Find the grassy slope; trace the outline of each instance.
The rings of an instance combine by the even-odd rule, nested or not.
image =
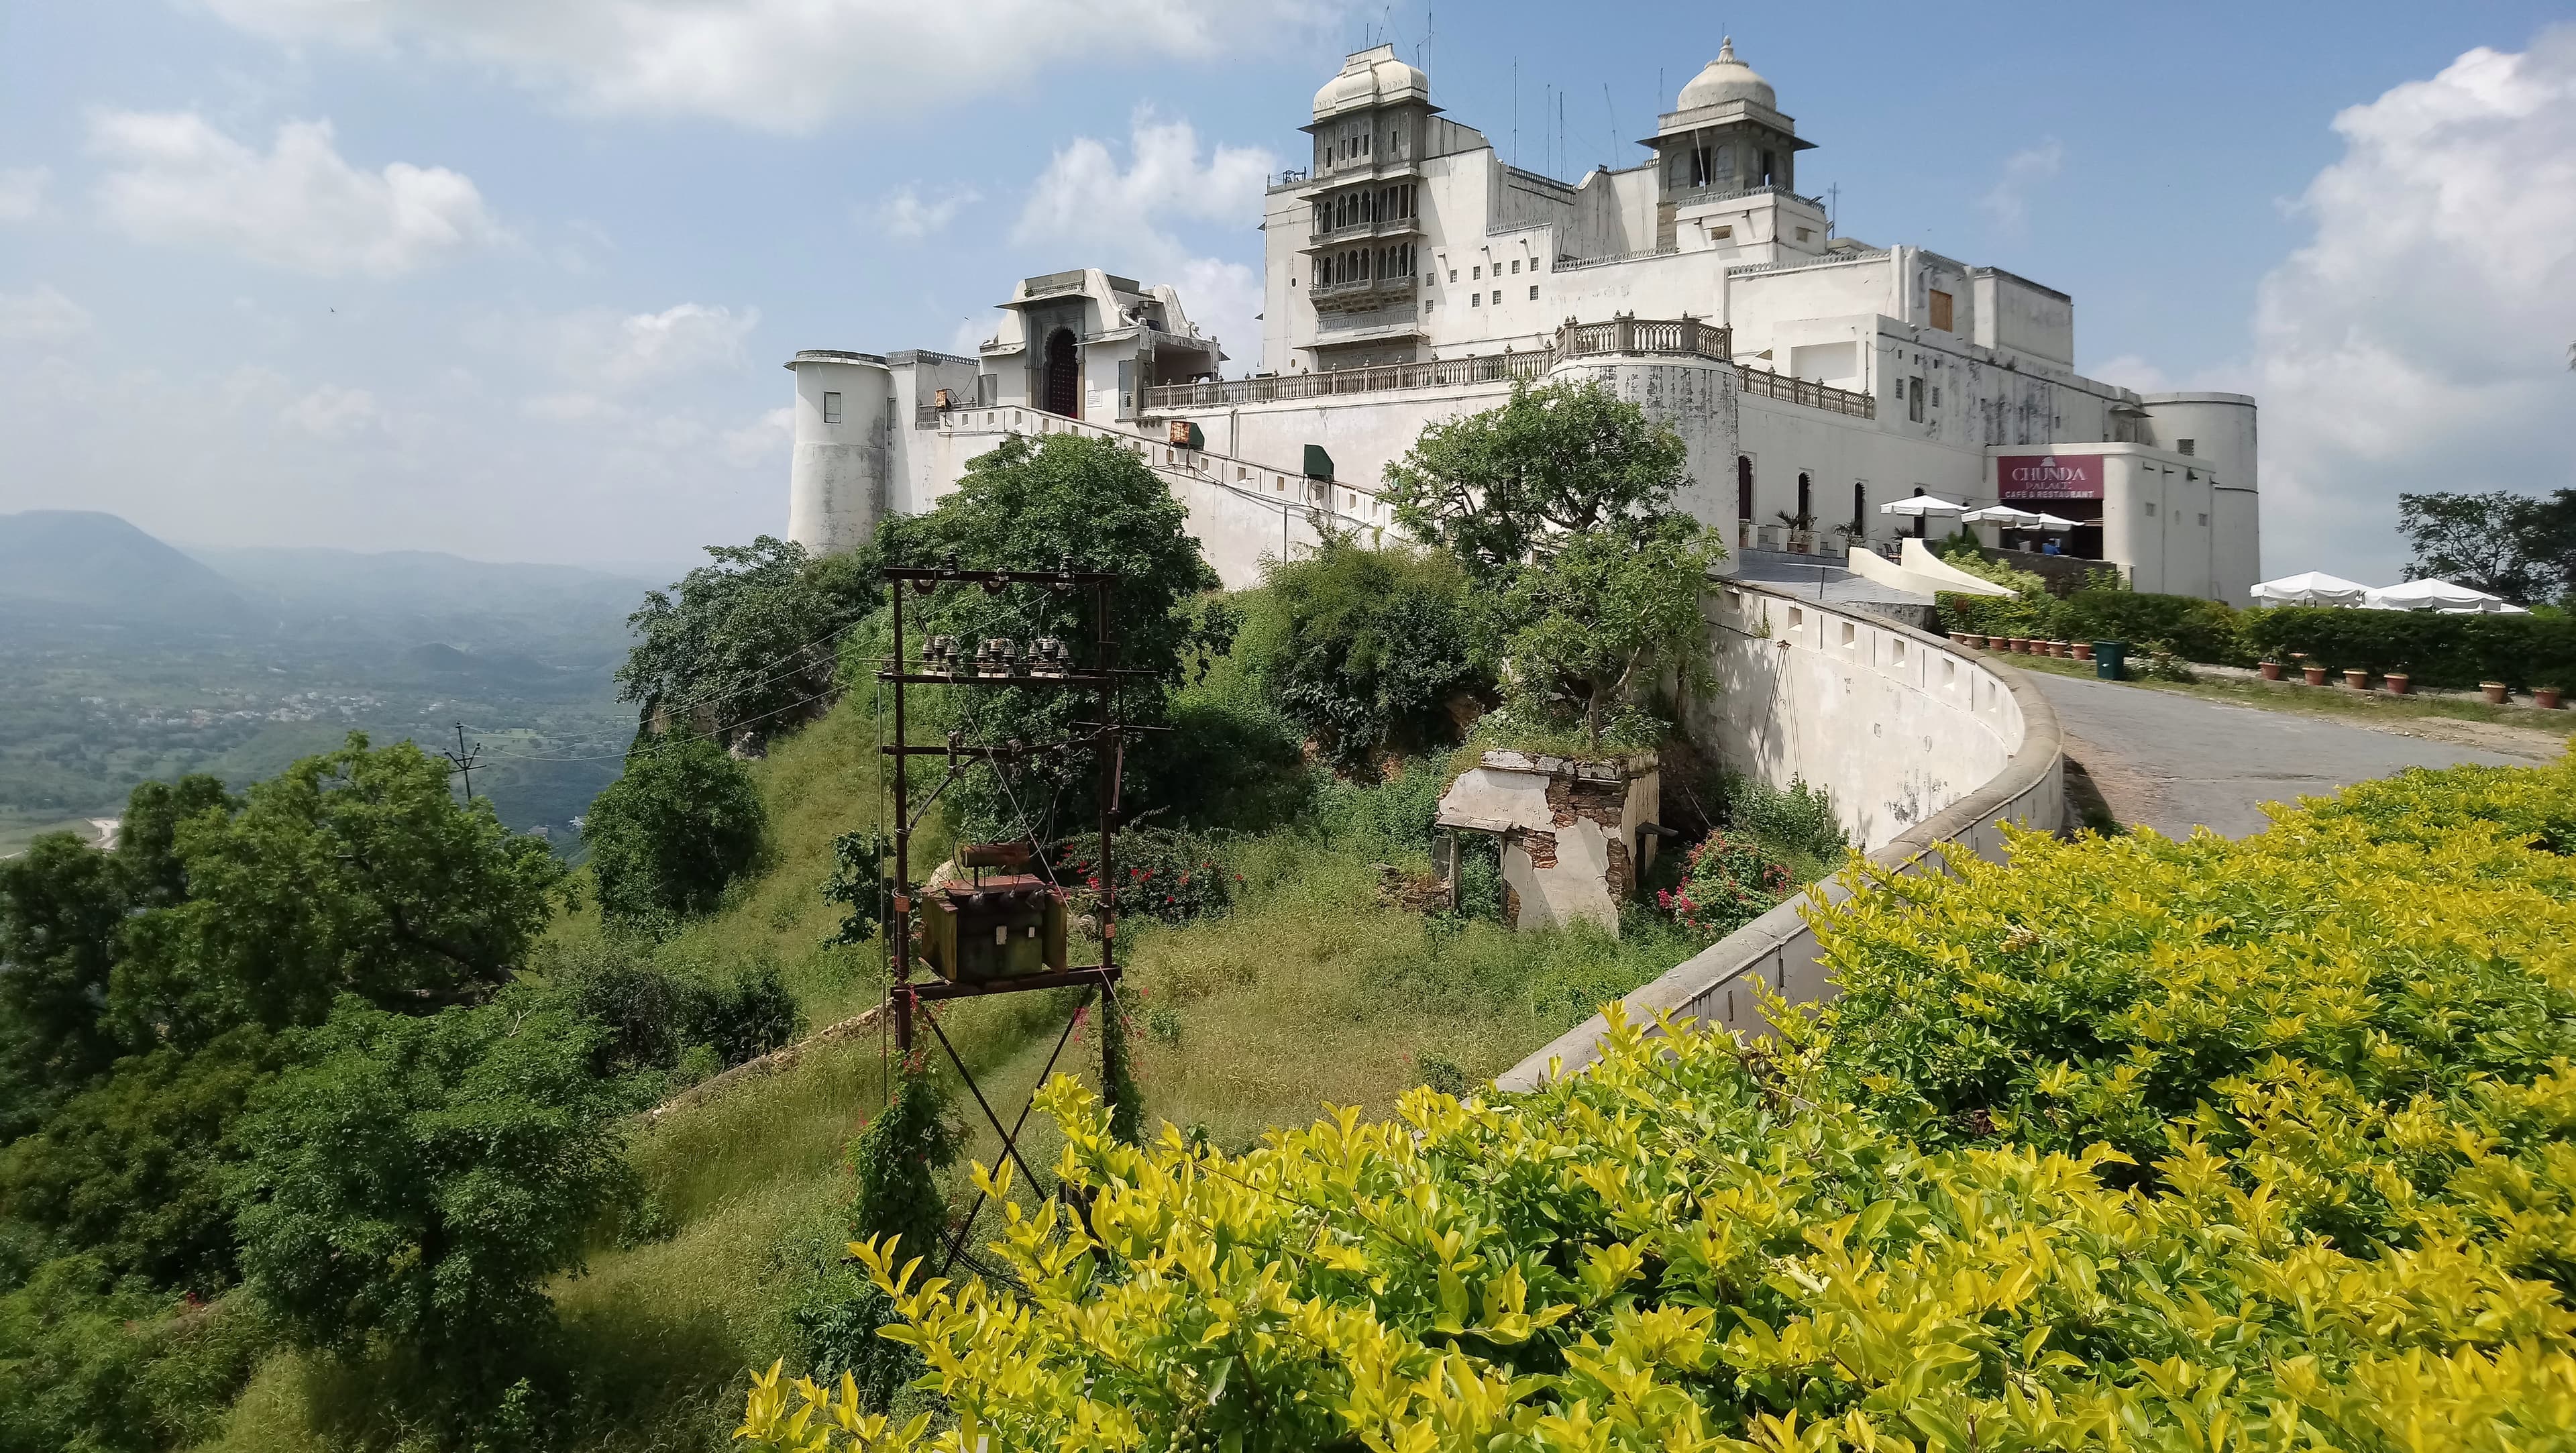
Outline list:
[[[1698,945],[1652,925],[1620,941],[1596,932],[1514,935],[1490,923],[1438,924],[1380,901],[1374,861],[1404,855],[1379,842],[1327,844],[1308,834],[1281,831],[1245,843],[1236,864],[1246,879],[1233,912],[1186,928],[1129,920],[1127,1000],[1149,1113],[1237,1145],[1273,1125],[1306,1120],[1327,1100],[1386,1111],[1434,1053],[1475,1077],[1490,1076],[1618,994],[1671,966]],[[788,1314],[839,1240],[834,1211],[849,1195],[842,1148],[883,1097],[878,1044],[850,1041],[638,1133],[634,1159],[675,1230],[665,1241],[601,1251],[558,1291],[572,1357],[603,1395],[579,1449],[722,1448],[738,1416],[746,1370],[796,1353]],[[876,737],[864,703],[853,701],[780,745],[756,771],[772,814],[773,858],[720,912],[682,932],[671,951],[727,958],[774,953],[816,1027],[855,1012],[882,997],[881,949],[821,949],[838,912],[817,891],[830,873],[833,836],[877,821]],[[281,1354],[264,1365],[213,1447],[238,1452],[404,1444],[402,1432],[366,1418],[385,1369],[340,1369]],[[1035,1085],[1073,1001],[1072,991],[956,1003],[942,1019],[1000,1116],[1012,1118]],[[961,1093],[974,1159],[995,1160],[999,1138]],[[1097,1042],[1082,1034],[1059,1066],[1097,1087]],[[1043,1169],[1055,1156],[1050,1127],[1034,1124],[1025,1151]],[[596,918],[582,913],[557,925],[560,936],[596,935]],[[924,841],[919,874],[947,851]]]

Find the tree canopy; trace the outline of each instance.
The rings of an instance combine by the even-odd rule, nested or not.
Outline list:
[[[1150,726],[1168,719],[1168,698],[1197,654],[1230,645],[1233,615],[1190,610],[1192,597],[1221,583],[1186,530],[1187,510],[1135,455],[1111,442],[1054,434],[1041,440],[1014,438],[970,463],[957,490],[929,514],[889,520],[879,536],[884,560],[917,566],[946,563],[977,570],[1055,570],[1062,562],[1121,575],[1109,605],[1117,666],[1143,673],[1121,689],[1125,719]],[[997,592],[951,587],[908,607],[910,646],[918,651],[922,631],[952,635],[969,654],[983,638],[1009,638],[1023,651],[1040,635],[1064,640],[1078,664],[1095,661],[1098,644],[1089,591],[1014,587]],[[1048,833],[1061,814],[1086,815],[1092,808],[1094,757],[1087,745],[1038,756],[1014,772],[1007,788],[990,772],[976,772],[959,788],[961,816],[971,831]],[[979,742],[1017,739],[1035,746],[1078,741],[1098,708],[1089,693],[1008,688],[949,691],[945,724]],[[1149,742],[1130,747],[1126,777],[1147,799],[1166,789],[1161,770],[1168,749]]]
[[[465,1376],[521,1349],[522,1338],[552,1317],[545,1279],[580,1266],[588,1236],[604,1212],[634,1192],[620,1122],[634,1106],[629,1087],[591,1072],[600,1028],[563,1008],[537,1000],[452,1009],[426,1019],[388,1014],[346,997],[305,1043],[300,1062],[261,1090],[236,1132],[245,1160],[230,1193],[244,1270],[266,1305],[305,1346],[340,1350],[380,1333],[417,1345],[434,1365]]]
[[[706,912],[715,906],[727,884],[757,861],[766,827],[765,811],[748,771],[715,742],[704,737],[677,733],[640,742],[629,756],[625,772],[594,800],[583,826],[603,916],[632,925],[649,924]]]
[[[2400,495],[2400,531],[2414,552],[2408,578],[2443,578],[2523,604],[2561,601],[2576,591],[2576,489],[2561,489],[2543,498],[2498,491],[2477,494],[2440,492]]]
[[[1570,705],[1581,714],[1589,744],[1598,747],[1606,712],[1630,703],[1665,670],[1693,671],[1700,666],[1709,630],[1701,607],[1709,568],[1724,554],[1713,532],[1676,513],[1618,527],[1585,530],[1556,541],[1548,559],[1520,571],[1511,586],[1508,608],[1516,623],[1506,647],[1516,689],[1545,703]]]
[[[1596,381],[1518,384],[1504,406],[1425,427],[1411,451],[1384,471],[1388,496],[1400,526],[1420,540],[1448,548],[1479,578],[1496,578],[1529,557],[1548,534],[1579,532],[1666,510],[1676,490],[1687,483],[1685,446],[1673,429],[1650,422],[1639,405],[1622,400]]]
[[[1343,768],[1360,768],[1385,749],[1418,749],[1455,738],[1447,704],[1461,692],[1482,692],[1492,684],[1490,653],[1482,647],[1471,581],[1447,553],[1368,549],[1339,536],[1328,538],[1314,557],[1267,567],[1261,619],[1246,628],[1261,683],[1288,716]]]
[[[448,782],[448,765],[408,741],[377,749],[353,732],[342,749],[308,758],[252,788],[239,812],[207,811],[177,823],[173,839],[189,896],[177,905],[140,916],[129,931],[130,950],[111,975],[110,1007],[128,1044],[196,1043],[237,1022],[277,1027],[320,1022],[340,993],[354,993],[382,1007],[413,1012],[484,999],[505,983],[549,914],[565,870],[542,840],[510,833],[484,799],[460,805]]]
[[[711,563],[691,570],[668,591],[652,591],[628,622],[638,639],[617,675],[621,699],[638,702],[646,721],[713,734],[748,728],[765,734],[818,709],[836,680],[839,634],[867,613],[875,598],[866,558],[843,556],[814,561],[800,545],[763,535],[747,546],[708,546]]]

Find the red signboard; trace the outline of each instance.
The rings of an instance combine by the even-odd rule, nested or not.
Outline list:
[[[2004,500],[2101,500],[2104,496],[2102,455],[2001,456],[1997,461],[1998,497]]]

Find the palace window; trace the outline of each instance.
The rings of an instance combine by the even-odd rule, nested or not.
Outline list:
[[[1953,331],[1954,317],[1954,300],[1952,294],[1935,288],[1929,292],[1929,319],[1931,327],[1944,331]],[[1804,234],[1803,228],[1801,234],[1803,240]]]
[[[1481,265],[1471,266],[1471,280],[1481,279]]]
[[[827,424],[838,425],[844,421],[842,395],[838,392],[825,392],[822,397],[822,407],[823,421]]]
[[[1502,300],[1502,294],[1500,290],[1496,290],[1493,294],[1492,299],[1494,305],[1499,306]]]
[[[1457,281],[1458,275],[1456,269],[1448,269],[1447,281],[1453,284]]]
[[[2194,456],[2196,440],[2191,439],[2179,439],[2176,445],[2176,452],[2183,456]]]
[[[1911,379],[1906,394],[1909,422],[1924,423],[1924,380],[1918,376]]]
[[[1471,308],[1482,306],[1482,293],[1470,293],[1470,304]]]
[[[1539,296],[1539,290],[1538,286],[1533,284],[1529,288],[1528,295],[1530,300],[1536,301]]]
[[[1516,275],[1521,271],[1521,262],[1516,259],[1511,262],[1510,272]]]

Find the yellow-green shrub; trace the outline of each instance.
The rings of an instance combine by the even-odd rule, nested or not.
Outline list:
[[[1233,1158],[1169,1138],[1145,1151],[1116,1143],[1087,1093],[1060,1080],[1043,1101],[1065,1129],[1068,1200],[1014,1218],[998,1251],[1019,1286],[923,1280],[908,1247],[853,1248],[898,1305],[954,1426],[871,1422],[849,1391],[790,1382],[776,1367],[753,1388],[742,1438],[756,1448],[959,1448],[1514,1450],[1926,1448],[2576,1449],[2576,1312],[2567,1293],[2576,1167],[2575,863],[2531,848],[2471,811],[2429,845],[2375,831],[2369,813],[2310,807],[2254,840],[2019,840],[2010,866],[1961,862],[1954,877],[1878,881],[1818,922],[1848,992],[1819,1022],[1756,1054],[1681,1026],[1656,1039],[1619,1020],[1592,1071],[1499,1104],[1415,1091],[1392,1122],[1340,1113]],[[2522,788],[2461,778],[2459,790],[2505,797]]]

